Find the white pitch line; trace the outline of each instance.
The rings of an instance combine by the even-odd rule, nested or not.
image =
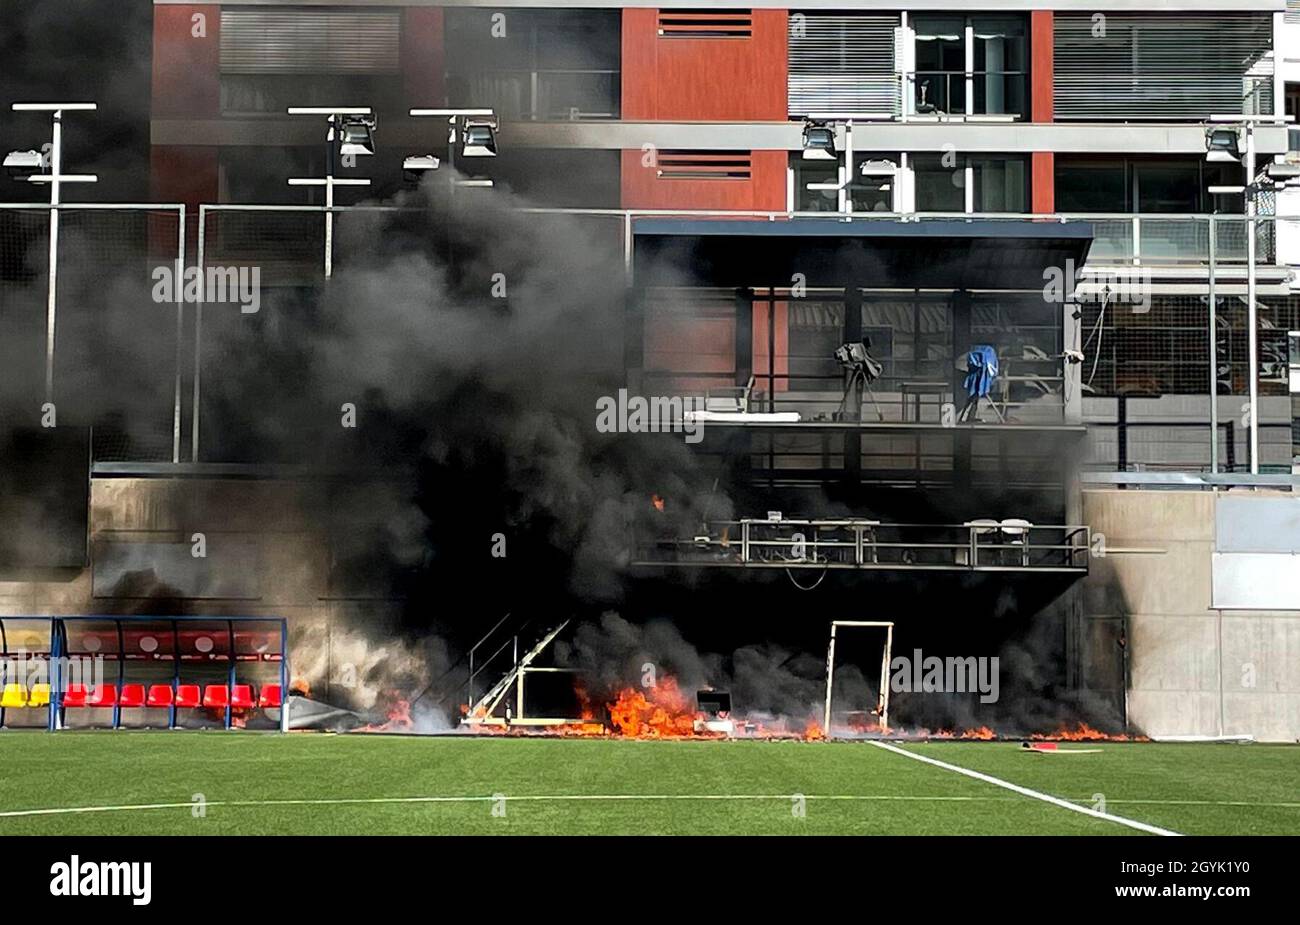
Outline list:
[[[492,796],[419,796],[413,797],[341,798],[184,802],[47,808],[1,811],[0,818],[8,818],[189,808],[200,805],[207,807],[329,806],[334,805],[453,803],[489,802],[498,798]],[[745,795],[707,794],[613,794],[603,795],[565,794],[561,795],[536,795],[502,796],[506,802],[613,801],[787,801],[797,796],[810,801],[891,801],[914,802],[1005,802],[1004,798],[972,796],[852,795],[765,794]]]
[[[881,741],[870,740],[869,744],[903,756],[1003,788],[1013,792],[1092,817],[1124,825],[1150,834],[1166,836],[1177,836],[1182,834],[1134,820],[1082,806],[1070,801],[1037,791],[976,771],[915,753]]]

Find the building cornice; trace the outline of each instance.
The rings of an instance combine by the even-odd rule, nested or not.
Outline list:
[[[1076,154],[1101,154],[1141,152],[1145,154],[1203,154],[1205,150],[1205,125],[1197,123],[1144,123],[855,122],[855,147],[859,150],[905,151],[914,152],[956,150],[969,153],[1016,153],[1049,152]],[[802,123],[795,121],[771,122],[565,122],[505,122],[500,129],[501,144],[532,148],[635,150],[648,145],[663,149],[766,150],[798,150],[802,148]],[[151,136],[153,145],[228,146],[285,146],[318,144],[317,126],[271,116],[263,119],[151,120]],[[430,143],[430,127],[410,119],[389,120],[381,127],[386,145],[415,148]],[[1287,152],[1287,126],[1267,125],[1256,128],[1257,151],[1264,156]]]
[[[700,8],[701,0],[628,0],[619,4],[606,0],[404,0],[397,2],[390,0],[153,0],[155,5],[267,6],[302,7],[445,7],[611,9],[634,8]],[[1043,10],[1084,13],[1110,12],[1121,13],[1235,12],[1249,11],[1278,12],[1286,10],[1286,0],[989,0],[979,7],[986,12]],[[768,9],[796,11],[931,11],[950,12],[957,5],[951,0],[708,0],[708,8]]]

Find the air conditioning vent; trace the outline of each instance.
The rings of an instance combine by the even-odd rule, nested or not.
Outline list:
[[[752,152],[730,151],[703,151],[659,150],[657,157],[657,176],[662,179],[747,180],[751,178]]]
[[[665,38],[750,38],[752,34],[752,12],[748,9],[735,10],[661,10],[658,17],[658,35]]]

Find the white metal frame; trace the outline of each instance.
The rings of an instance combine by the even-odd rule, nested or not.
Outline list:
[[[185,269],[186,207],[183,203],[16,203],[0,202],[0,210],[49,211],[51,228],[55,228],[56,217],[62,211],[147,212],[175,212],[177,217],[177,256],[170,264],[182,289]],[[176,367],[174,380],[172,463],[180,462],[182,415],[182,384],[184,299],[178,299],[176,306]],[[46,380],[47,400],[52,401],[54,345],[53,336],[57,293],[53,271],[53,249],[57,247],[56,241],[52,241],[52,266],[47,311],[47,337]]]
[[[894,623],[889,621],[856,621],[838,620],[831,622],[831,629],[827,660],[827,674],[824,713],[823,732],[827,739],[832,738],[831,723],[833,679],[837,634],[839,627],[854,628],[885,628],[886,635],[881,664],[878,714],[882,731],[888,731],[889,681],[889,668],[891,660]]]
[[[289,115],[323,115],[327,117],[326,143],[328,151],[326,173],[324,178],[290,178],[287,184],[291,186],[323,186],[325,191],[324,217],[325,225],[324,250],[324,274],[327,279],[332,276],[333,224],[334,190],[335,186],[369,186],[371,182],[368,178],[335,178],[334,173],[334,150],[338,117],[350,115],[372,115],[371,107],[289,107],[287,111]]]
[[[50,188],[49,241],[45,369],[45,401],[53,403],[54,350],[55,346],[59,226],[58,206],[61,202],[61,187],[63,183],[97,183],[97,175],[63,174],[62,169],[62,120],[64,111],[95,111],[98,105],[90,102],[71,103],[13,103],[12,110],[16,112],[47,112],[51,115],[52,129],[49,156],[49,173],[30,176],[25,179],[33,183],[48,183]]]

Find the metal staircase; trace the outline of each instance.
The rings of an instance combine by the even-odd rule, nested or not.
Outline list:
[[[543,635],[522,657],[518,657],[508,672],[503,676],[477,701],[470,706],[468,714],[462,720],[462,725],[504,725],[507,719],[492,715],[513,686],[520,683],[524,674],[532,663],[555,639],[567,626],[570,621],[566,619]]]

